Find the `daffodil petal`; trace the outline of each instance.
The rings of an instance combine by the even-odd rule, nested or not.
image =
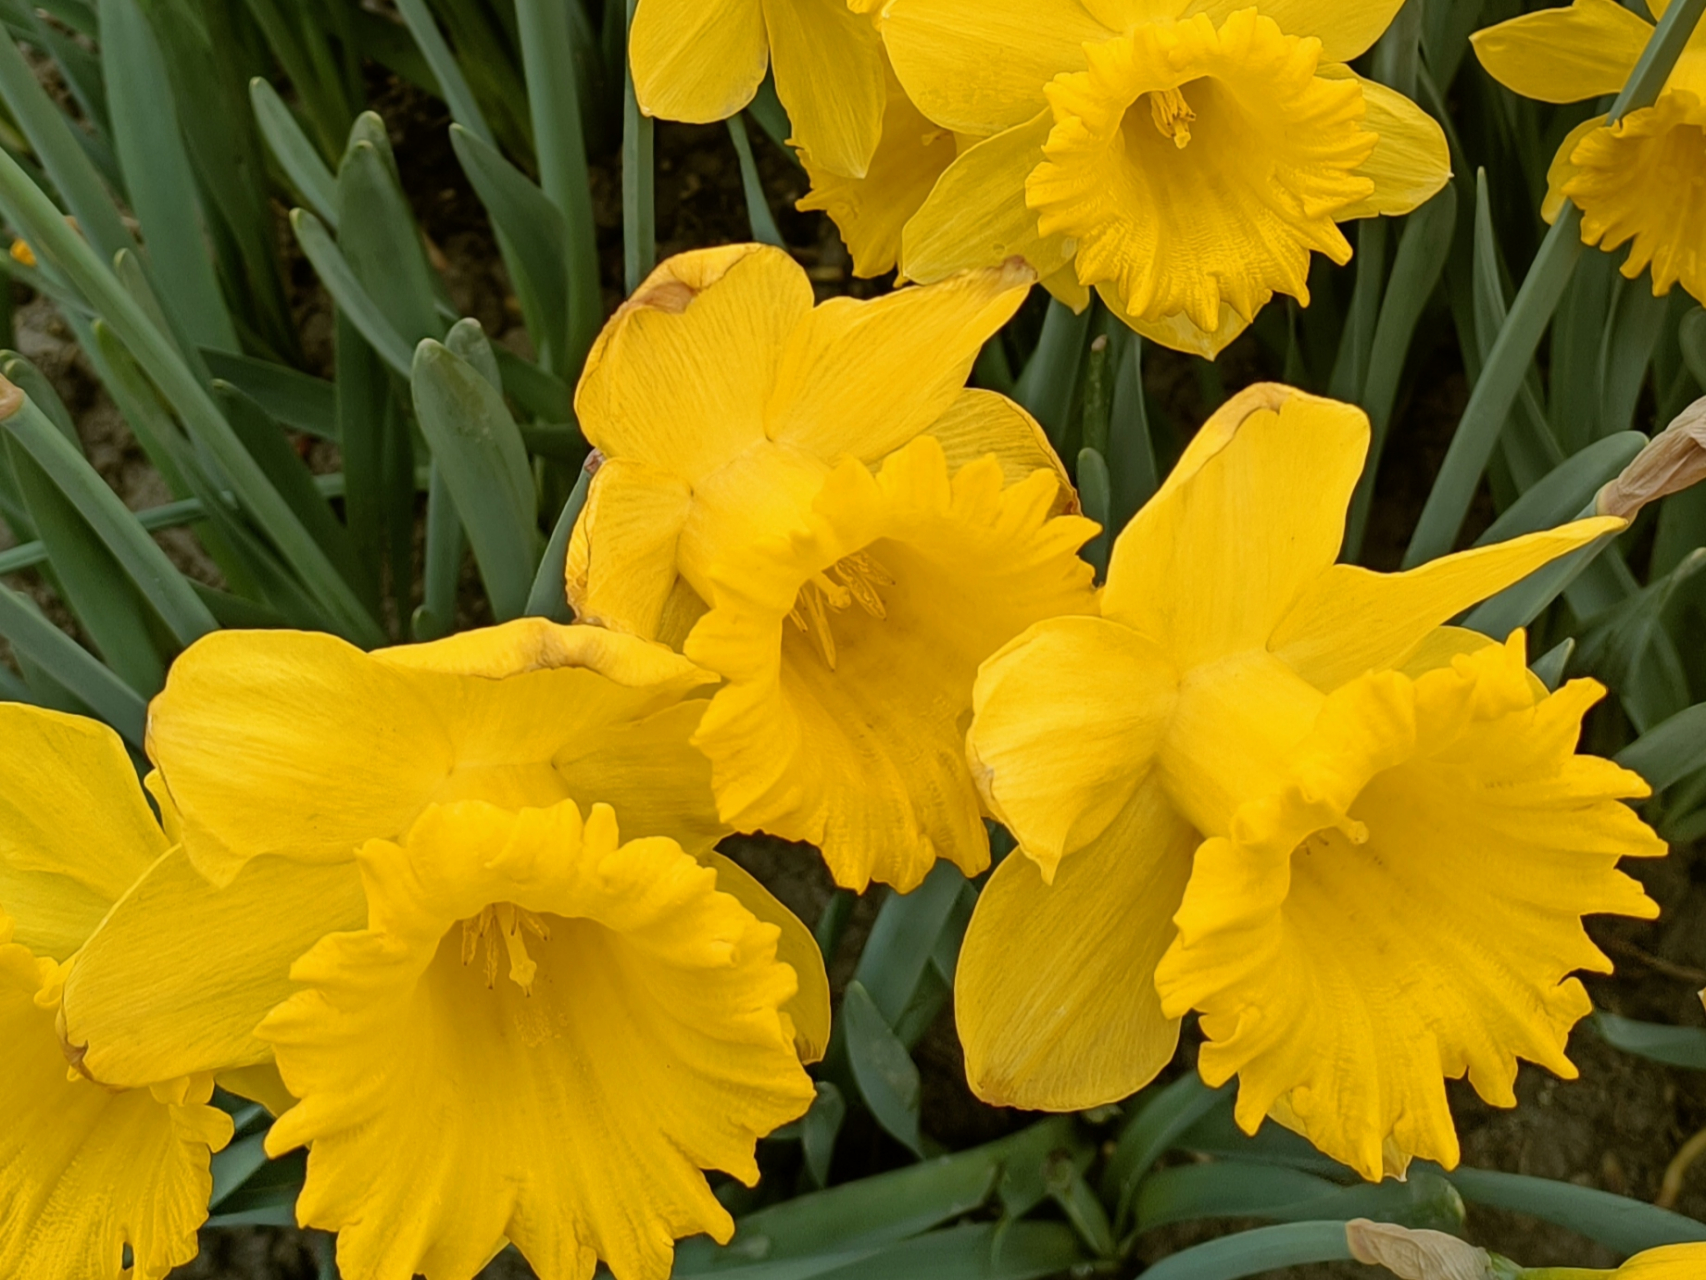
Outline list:
[[[1301,37],[1314,37],[1321,41],[1321,59],[1326,62],[1349,62],[1367,51],[1386,30],[1402,6],[1405,0],[1360,0],[1354,4],[1339,0],[1254,0],[1253,7],[1263,16],[1273,19],[1286,34]],[[1197,0],[1188,9],[1189,14],[1206,13],[1218,24],[1233,13],[1252,6],[1252,0]]]
[[[574,549],[568,561],[568,596],[579,621],[655,639],[664,608],[677,582],[676,557],[679,536],[691,506],[692,492],[684,480],[635,459],[606,460],[591,481],[586,502],[572,537]]]
[[[1072,262],[1068,262],[1050,274],[1041,278],[1039,282],[1052,298],[1071,309],[1075,315],[1081,315],[1089,304],[1091,296],[1090,288],[1079,281]]]
[[[726,1242],[733,1224],[700,1173],[713,1168],[756,1183],[755,1139],[802,1113],[814,1097],[781,1008],[796,991],[795,971],[776,960],[776,927],[760,922],[670,839],[621,841],[610,809],[596,806],[584,823],[572,802],[516,814],[470,802],[428,810],[403,845],[374,841],[360,856],[372,916],[366,931],[330,935],[296,965],[293,976],[305,987],[263,1024],[286,1084],[301,1101],[273,1126],[269,1152],[312,1143],[298,1214],[304,1223],[339,1231],[339,1268],[351,1280],[408,1275],[472,1275],[509,1239],[543,1276],[586,1275],[601,1257],[622,1280],[664,1280],[675,1238],[703,1231]]]
[[[771,438],[821,458],[836,459],[849,454],[873,465],[926,429],[956,401],[985,342],[1015,313],[1035,281],[1035,272],[1020,262],[1001,267],[967,272],[932,285],[898,290],[872,300],[835,298],[816,308],[792,335],[777,373],[767,425]]]
[[[1003,395],[970,387],[961,392],[947,410],[922,433],[940,444],[952,472],[982,457],[993,456],[1001,466],[1004,481],[1012,486],[1040,469],[1055,473],[1062,491],[1053,513],[1078,512],[1079,506],[1067,472],[1042,427],[1021,407]]]
[[[1453,1165],[1459,1155],[1442,1080],[1463,1075],[1493,1105],[1510,1106],[1519,1056],[1571,1077],[1564,1039],[1590,1005],[1572,970],[1611,968],[1580,926],[1584,913],[1608,912],[1650,918],[1658,909],[1616,864],[1620,856],[1661,856],[1665,846],[1622,801],[1646,794],[1642,780],[1609,762],[1575,755],[1582,714],[1604,691],[1582,680],[1550,696],[1529,680],[1520,636],[1411,679],[1393,672],[1370,675],[1334,691],[1296,757],[1295,787],[1244,807],[1227,836],[1204,842],[1175,922],[1180,934],[1156,972],[1164,1011],[1200,1010],[1206,1041],[1198,1064],[1211,1085],[1239,1074],[1238,1121],[1250,1133],[1270,1111],[1371,1180],[1401,1169],[1411,1156]]]
[[[781,931],[776,950],[777,959],[793,969],[798,980],[798,992],[781,1008],[792,1020],[796,1047],[804,1064],[820,1062],[828,1047],[831,1026],[830,991],[822,952],[812,932],[759,881],[731,859],[714,850],[702,856],[701,861],[717,871],[717,891],[733,896],[761,922],[776,925]]]
[[[1173,1058],[1180,1024],[1163,1014],[1150,976],[1173,936],[1170,918],[1184,891],[1197,838],[1153,785],[1137,789],[1102,833],[1064,863],[1052,885],[1045,884],[1035,862],[1012,854],[996,869],[980,896],[956,968],[955,1011],[969,1082],[975,1095],[995,1105],[1055,1111],[1077,1110],[1118,1101],[1145,1085]]]
[[[269,1062],[272,1049],[252,1034],[263,1017],[296,990],[289,980],[290,965],[328,933],[360,928],[367,918],[360,876],[353,861],[320,866],[262,856],[246,863],[229,886],[218,890],[197,873],[182,849],[174,849],[160,859],[116,906],[79,955],[67,979],[62,1000],[65,1042],[81,1054],[81,1069],[104,1085],[134,1089],[174,1078]]]
[[[750,101],[764,76],[770,57],[761,0],[638,0],[629,39],[629,56],[637,99],[646,115],[696,123],[710,123],[732,116]]]
[[[6,1046],[6,1081],[0,1093],[0,1204],[0,1274],[44,1280],[157,1280],[194,1258],[211,1188],[210,1153],[223,1147],[233,1132],[230,1117],[207,1105],[212,1079],[205,1080],[178,1102],[162,1102],[148,1090],[115,1092],[68,1075],[51,1009],[36,1002],[45,970],[25,947],[9,942],[11,923],[0,914],[0,1042]],[[134,1257],[125,1267],[126,1245]]]
[[[1188,454],[1178,470],[1196,467],[1183,481],[1171,482],[1142,509],[1116,541],[1103,600],[1103,614],[1144,633],[1180,665],[1202,662],[1243,649],[1261,647],[1301,595],[1336,559],[1343,536],[1344,514],[1362,466],[1369,430],[1365,415],[1354,407],[1293,392],[1275,410],[1259,407],[1245,416],[1227,442],[1200,463]]]
[[[473,797],[515,808],[574,798],[614,803],[637,836],[669,831],[702,849],[726,833],[714,816],[707,766],[687,742],[704,705],[685,696],[712,677],[658,645],[602,628],[558,626],[540,619],[526,619],[433,642],[366,654],[329,635],[288,632],[214,632],[178,659],[151,710],[149,744],[182,819],[186,851],[199,872],[227,885],[246,859],[271,853],[319,863],[348,861],[366,839],[400,836],[428,803]]]
[[[1380,136],[1372,154],[1357,172],[1375,183],[1375,192],[1364,201],[1337,214],[1342,219],[1405,215],[1436,195],[1451,177],[1449,148],[1441,125],[1411,100],[1377,82],[1361,78],[1366,112],[1363,125]]]
[[[1642,1252],[1629,1260],[1613,1274],[1613,1280],[1692,1280],[1706,1265],[1706,1244],[1687,1243],[1670,1245]]]
[[[888,458],[878,475],[849,458],[825,481],[807,526],[721,565],[716,607],[701,620],[687,641],[687,653],[728,680],[713,698],[695,741],[710,758],[720,810],[729,823],[819,845],[838,883],[860,889],[874,878],[906,891],[920,883],[939,856],[973,875],[987,864],[987,841],[964,755],[964,726],[978,663],[1040,617],[1090,611],[1089,577],[1074,552],[1096,527],[1079,517],[1049,517],[1059,491],[1056,476],[1040,473],[1007,488],[995,459],[981,458],[950,475],[940,444],[924,435]],[[804,613],[789,621],[820,578],[850,595],[814,623]],[[858,589],[875,597],[867,607],[824,575],[846,564]]]
[[[1503,85],[1526,97],[1552,103],[1568,103],[1618,93],[1635,67],[1654,27],[1615,0],[1577,0],[1567,7],[1541,9],[1477,31],[1470,37],[1475,53],[1485,70]]]
[[[808,149],[799,156],[811,180],[811,190],[796,206],[803,211],[822,210],[832,218],[852,257],[856,277],[873,278],[894,269],[899,260],[903,227],[926,200],[939,177],[957,155],[955,135],[928,120],[907,97],[897,82],[891,83],[882,121],[882,135],[863,177],[846,177],[820,164]]]
[[[1053,123],[1047,111],[968,148],[944,171],[926,201],[903,229],[900,265],[906,277],[929,283],[959,271],[996,265],[1014,256],[1022,257],[1045,278],[1071,264],[1061,237],[1043,238],[1038,231],[1036,215],[1025,203],[1025,179],[1045,159],[1042,149]]]
[[[1364,673],[1396,667],[1434,628],[1560,556],[1624,526],[1622,520],[1596,518],[1440,558],[1400,574],[1380,574],[1352,565],[1333,565],[1306,589],[1273,632],[1268,644],[1274,654],[1316,687],[1327,692]]]
[[[972,8],[953,0],[896,0],[887,9],[882,35],[896,72],[911,99],[936,123],[961,132],[986,136],[1025,122],[1044,107],[1043,86],[1061,72],[1080,69],[1085,63],[1084,43],[1108,39],[1113,33],[1078,0],[986,0]]]
[[[127,753],[117,734],[97,721],[17,703],[0,703],[0,858],[0,906],[14,917],[17,943],[54,960],[65,961],[83,943],[112,904],[166,848],[166,839],[148,806]]]
[[[792,142],[811,155],[815,164],[847,177],[865,177],[881,135],[887,85],[881,42],[870,20],[851,11],[845,0],[763,0],[777,91],[793,126]]]
[[[973,774],[994,815],[1011,830],[1026,855],[1037,862],[1044,881],[1052,880],[1062,858],[1098,838],[1127,806],[1146,778],[1172,711],[1178,674],[1154,645],[1127,627],[1095,617],[1067,617],[1037,623],[982,664],[973,695],[974,716],[966,743]],[[1084,696],[1087,681],[1100,691],[1095,699]]]
[[[606,325],[590,354],[576,394],[576,416],[588,440],[610,457],[639,457],[691,483],[764,437],[763,413],[786,338],[811,310],[814,294],[804,271],[782,250],[762,245],[737,245],[682,253],[663,262]]]

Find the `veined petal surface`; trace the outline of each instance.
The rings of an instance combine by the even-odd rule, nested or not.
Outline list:
[[[763,415],[786,339],[811,311],[813,296],[807,275],[785,252],[768,246],[738,245],[681,254],[664,261],[612,318],[596,341],[576,393],[576,415],[588,440],[609,457],[638,458],[691,484],[764,438]]]
[[[111,906],[167,847],[167,841],[144,796],[129,757],[117,734],[97,721],[17,703],[0,703],[0,907],[13,916],[17,944],[60,962],[66,960],[81,945]]]
[[[297,990],[289,979],[290,966],[326,934],[360,928],[367,917],[361,879],[353,860],[319,866],[269,855],[246,861],[230,885],[218,889],[198,874],[181,847],[164,855],[118,903],[84,947],[65,982],[62,1009],[64,1043],[81,1053],[82,1070],[106,1086],[136,1088],[185,1076],[257,1066],[271,1061],[272,1049],[253,1033],[265,1015]]]
[[[1142,783],[1096,837],[1062,863],[1051,885],[1044,882],[1036,860],[1014,852],[996,869],[980,896],[956,966],[955,1015],[972,1091],[991,1104],[1058,1111],[1084,1109],[1125,1098],[1150,1081],[1174,1056],[1179,1022],[1163,1014],[1153,984],[1141,978],[1152,971],[1173,938],[1171,919],[1184,890],[1197,837],[1152,782]]]
[[[767,434],[774,440],[830,462],[849,454],[873,465],[924,431],[960,397],[982,345],[1018,310],[1036,279],[1033,269],[1016,260],[999,267],[962,273],[929,288],[902,289],[872,300],[835,298],[815,308],[791,336],[777,371],[767,419]]]
[[[1341,212],[1341,219],[1408,214],[1437,194],[1452,177],[1447,139],[1439,123],[1409,99],[1375,81],[1359,78],[1365,105],[1364,127],[1378,135],[1377,145],[1357,173],[1375,183],[1372,195]]]
[[[778,96],[786,109],[793,128],[792,142],[826,170],[851,178],[866,177],[881,136],[887,92],[887,73],[880,39],[870,19],[852,11],[845,0],[762,0]]]
[[[68,1074],[51,1005],[37,1001],[55,966],[13,941],[12,921],[0,912],[0,1043],[6,1046],[5,1088],[0,1091],[0,1228],[0,1274],[35,1280],[162,1280],[170,1270],[193,1259],[211,1188],[209,1157],[230,1139],[231,1118],[208,1104],[211,1078],[162,1099],[147,1089],[115,1092]],[[123,1265],[127,1245],[134,1265]]]
[[[366,654],[329,635],[289,632],[218,632],[197,643],[178,660],[150,712],[149,747],[181,816],[186,850],[198,871],[226,885],[246,860],[269,853],[320,863],[349,861],[364,840],[402,835],[427,804],[468,797],[518,809],[573,797],[614,803],[636,835],[670,832],[707,849],[723,834],[710,797],[708,767],[688,743],[704,704],[686,696],[711,677],[659,645],[597,627],[563,627],[538,619],[524,619],[439,641]]]
[[[910,98],[936,123],[958,132],[986,136],[1025,122],[1044,107],[1043,86],[1058,74],[1083,68],[1085,43],[1106,40],[1115,33],[1078,0],[988,0],[973,7],[956,0],[893,0],[886,11],[882,35],[897,75]]]
[[[700,1171],[714,1168],[755,1183],[754,1141],[805,1110],[814,1096],[782,1008],[796,992],[795,972],[776,958],[778,932],[717,887],[718,877],[665,838],[620,842],[612,810],[596,805],[584,824],[573,802],[515,814],[471,802],[429,809],[402,845],[375,840],[360,855],[371,913],[366,931],[329,936],[295,966],[294,977],[306,987],[264,1023],[286,1083],[301,1100],[269,1133],[273,1153],[311,1142],[308,1180],[297,1209],[303,1222],[339,1232],[339,1265],[350,1280],[387,1280],[423,1273],[431,1280],[469,1280],[508,1239],[545,1280],[589,1277],[601,1258],[620,1280],[665,1280],[676,1238],[704,1231],[725,1242],[733,1226]]]
[[[1207,452],[1222,436],[1206,427],[1167,485],[1142,509],[1116,541],[1102,607],[1105,615],[1149,637],[1182,667],[1263,644],[1303,592],[1335,562],[1343,536],[1344,513],[1362,467],[1369,431],[1366,417],[1354,407],[1276,388],[1266,403],[1253,397],[1230,407],[1224,444]]]
[[[1654,27],[1615,0],[1575,0],[1569,6],[1537,10],[1475,32],[1470,38],[1477,57],[1488,73],[1505,86],[1526,97],[1553,103],[1570,103],[1619,92],[1636,65]]]
[[[1254,0],[1253,7],[1250,0],[1197,0],[1188,7],[1187,13],[1205,13],[1219,21],[1228,14],[1248,7],[1273,20],[1288,35],[1314,38],[1320,41],[1323,60],[1347,62],[1365,53],[1388,28],[1405,0],[1356,0],[1352,4],[1338,0]]]
[[[710,123],[730,117],[750,102],[770,62],[762,0],[638,0],[628,44],[636,96],[645,114],[695,123]]]

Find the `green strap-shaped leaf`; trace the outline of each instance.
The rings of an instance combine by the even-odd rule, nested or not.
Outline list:
[[[1229,1096],[1230,1089],[1210,1089],[1194,1071],[1151,1093],[1123,1130],[1104,1172],[1101,1187],[1104,1198],[1116,1205],[1116,1229],[1124,1229],[1136,1192],[1156,1160],[1182,1136]]]
[[[1083,548],[1082,554],[1095,568],[1097,582],[1105,581],[1110,551],[1111,502],[1109,468],[1101,452],[1088,446],[1078,451],[1077,486],[1084,515],[1102,526],[1102,531]]]
[[[172,282],[164,300],[191,341],[197,346],[231,352],[239,351],[237,336],[217,280],[207,244],[195,178],[179,127],[168,70],[151,28],[135,0],[100,0],[102,63],[113,110],[113,141],[131,206],[141,225],[151,266],[159,279]]]
[[[561,214],[564,228],[568,303],[566,349],[563,359],[552,363],[553,369],[573,376],[579,369],[603,322],[603,305],[587,150],[581,111],[581,64],[573,44],[569,5],[559,0],[516,0],[516,16],[541,188]]]
[[[139,751],[142,747],[146,721],[146,703],[143,696],[41,615],[30,600],[8,588],[0,587],[0,633],[9,641],[18,655],[42,667],[55,681],[74,694]]]
[[[786,247],[768,204],[744,122],[743,113],[738,112],[728,118],[725,123],[736,152],[751,233],[754,240],[780,248]]]
[[[203,351],[212,376],[236,387],[250,397],[283,426],[328,440],[339,441],[336,389],[333,382],[275,362],[221,352]]]
[[[217,628],[217,624],[183,577],[139,522],[82,456],[28,399],[19,411],[4,421],[4,427],[64,495],[164,621],[179,644],[186,647],[201,636]]]
[[[370,112],[359,118],[338,174],[339,222],[338,249],[367,294],[380,308],[392,326],[410,344],[443,334],[434,288],[435,277],[428,264],[417,225],[398,182],[395,166],[380,120]]]
[[[536,496],[524,444],[499,391],[469,363],[443,345],[429,340],[417,347],[411,383],[417,418],[457,509],[485,583],[495,617],[502,621],[521,616],[526,609],[540,552],[536,523]]]
[[[250,98],[258,127],[274,157],[302,197],[320,218],[335,231],[338,225],[338,215],[335,177],[314,145],[303,132],[292,112],[268,81],[258,76],[250,81]]]
[[[1706,1029],[1665,1025],[1632,1020],[1598,1010],[1593,1017],[1593,1026],[1607,1042],[1619,1049],[1656,1062],[1692,1070],[1706,1071]],[[1689,710],[1706,710],[1705,703]]]
[[[0,40],[0,94],[29,141],[30,145],[96,253],[107,260],[122,249],[136,249],[135,241],[123,224],[110,194],[73,134],[71,125],[46,93],[14,42],[8,38]],[[29,236],[28,226],[19,227]]]
[[[1293,1223],[1241,1232],[1186,1249],[1161,1260],[1144,1271],[1145,1280],[1237,1280],[1284,1267],[1352,1260],[1343,1221]]]
[[[424,0],[398,0],[398,11],[436,80],[438,92],[449,106],[454,120],[492,146],[496,141],[458,63]]]
[[[1461,1168],[1445,1174],[1468,1202],[1520,1213],[1572,1230],[1623,1254],[1632,1254],[1667,1244],[1706,1241],[1706,1224],[1648,1204],[1587,1187],[1530,1176],[1475,1169]]]
[[[842,1001],[841,1022],[851,1074],[864,1100],[881,1127],[918,1156],[925,1154],[919,1130],[920,1078],[915,1064],[864,987],[857,980],[849,984]]]
[[[1618,763],[1642,776],[1655,791],[1661,791],[1699,769],[1706,768],[1706,703],[1700,703],[1683,710],[1651,728],[1616,756]]]
[[[1464,1217],[1463,1199],[1450,1182],[1431,1170],[1421,1168],[1405,1181],[1341,1185],[1299,1170],[1276,1166],[1220,1162],[1163,1169],[1146,1178],[1138,1197],[1136,1214],[1139,1232],[1178,1222],[1221,1217],[1247,1217],[1290,1222],[1367,1218],[1412,1227],[1456,1232],[1462,1228]]]
[[[853,978],[886,1024],[892,1027],[912,1000],[936,939],[951,914],[966,879],[958,869],[946,860],[937,862],[917,889],[906,895],[890,893],[877,914]]]
[[[369,296],[319,219],[307,210],[297,209],[291,212],[290,221],[299,243],[342,315],[346,316],[387,365],[402,376],[407,377],[412,363],[409,344],[374,299]]]
[[[1041,423],[1057,450],[1061,451],[1066,441],[1069,412],[1088,340],[1092,309],[1087,307],[1082,315],[1076,315],[1065,304],[1051,298],[1037,347],[1020,375],[1014,390],[1014,398]]]

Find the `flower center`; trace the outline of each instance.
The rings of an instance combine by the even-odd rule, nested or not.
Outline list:
[[[856,604],[871,617],[881,620],[886,617],[886,608],[879,588],[892,586],[896,581],[882,565],[866,552],[857,552],[818,572],[801,587],[788,618],[814,642],[827,666],[833,671],[836,667],[836,646],[830,619],[832,613],[844,611]]]
[[[1152,91],[1143,95],[1148,101],[1154,125],[1163,136],[1172,140],[1178,150],[1184,150],[1191,141],[1191,125],[1196,119],[1196,112],[1192,109],[1180,88],[1171,88],[1166,90]]]
[[[471,963],[484,947],[486,980],[489,990],[496,985],[501,951],[507,950],[509,961],[509,978],[529,996],[538,965],[527,952],[523,931],[530,933],[543,943],[551,939],[550,929],[538,915],[509,902],[486,905],[477,917],[463,921],[462,962],[464,966]]]

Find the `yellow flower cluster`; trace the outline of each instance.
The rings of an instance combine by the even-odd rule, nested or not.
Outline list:
[[[1459,1155],[1443,1082],[1464,1076],[1489,1104],[1512,1106],[1519,1059],[1572,1077],[1566,1040],[1590,1006],[1576,972],[1611,969],[1581,925],[1587,913],[1657,914],[1619,860],[1666,852],[1626,802],[1648,794],[1639,776],[1576,751],[1593,681],[1549,689],[1528,670],[1522,632],[1500,640],[1450,626],[1452,617],[1626,522],[1591,518],[1385,576],[1336,562],[1370,432],[1361,410],[1272,384],[1245,390],[1204,424],[1161,489],[1117,538],[1104,586],[1078,552],[1096,534],[1045,434],[1018,404],[966,385],[976,356],[1038,283],[1079,310],[1097,293],[1112,313],[1157,342],[1214,355],[1279,291],[1306,303],[1310,253],[1349,259],[1341,222],[1413,210],[1448,179],[1444,135],[1412,102],[1350,71],[1400,5],[1292,0],[639,0],[630,43],[638,101],[653,114],[714,121],[743,106],[772,67],[814,190],[846,235],[858,270],[925,281],[872,300],[815,302],[808,276],[780,250],[741,244],[664,262],[611,319],[588,358],[574,405],[597,465],[565,562],[573,626],[532,619],[368,654],[321,633],[219,631],[184,652],[149,711],[145,762],[94,721],[0,703],[0,1276],[158,1280],[192,1256],[211,1193],[210,1160],[233,1136],[215,1085],[270,1110],[269,1154],[308,1148],[300,1222],[334,1232],[349,1280],[469,1280],[509,1242],[547,1279],[664,1280],[679,1238],[734,1230],[705,1172],[757,1182],[756,1141],[806,1112],[830,1033],[829,982],[811,932],[716,844],[755,831],[816,845],[838,885],[914,889],[941,858],[985,882],[956,968],[955,1011],[972,1090],[994,1104],[1067,1111],[1121,1100],[1157,1076],[1195,1015],[1206,1082],[1239,1081],[1235,1118],[1250,1133],[1271,1118],[1372,1180]],[[1691,183],[1706,118],[1700,35],[1653,107],[1573,132],[1554,162],[1548,216],[1574,200],[1590,243],[1635,243],[1625,270],[1703,295]],[[1479,33],[1482,63],[1518,91],[1557,101],[1610,92],[1627,78],[1651,27],[1612,0],[1577,0]],[[1635,1258],[1617,1276],[1692,1275],[1698,1245]],[[990,819],[1019,846],[991,873]]]
[[[964,386],[976,351],[1022,302],[1034,273],[1013,263],[868,300],[814,304],[805,273],[776,249],[734,245],[667,261],[610,322],[587,364],[576,407],[602,457],[567,559],[575,626],[526,619],[437,642],[364,653],[329,635],[215,632],[181,656],[149,712],[147,796],[121,743],[103,726],[46,710],[0,705],[0,1012],[10,1068],[0,1090],[0,1274],[158,1278],[191,1255],[230,1118],[208,1104],[215,1083],[274,1112],[267,1151],[309,1150],[300,1221],[339,1233],[339,1263],[350,1280],[468,1280],[508,1241],[545,1277],[663,1280],[678,1237],[733,1230],[702,1170],[756,1181],[755,1140],[806,1111],[830,1024],[824,964],[805,926],[713,846],[733,830],[815,842],[841,885],[914,887],[941,857],[976,876],[990,865],[985,815],[1005,821],[1020,842],[982,891],[957,972],[957,1013],[972,1088],[997,1103],[1067,1110],[1125,1097],[1170,1060],[1184,1015],[1201,1014],[1203,1076],[1241,1079],[1237,1119],[1250,1131],[1271,1116],[1371,1178],[1457,1153],[1442,1080],[1465,1074],[1488,1101],[1507,1106],[1519,1056],[1571,1075],[1563,1043],[1588,1004],[1572,971],[1609,967],[1581,929],[1583,913],[1656,910],[1616,861],[1664,849],[1622,801],[1646,792],[1638,777],[1574,751],[1591,681],[1549,692],[1526,671],[1520,633],[1505,644],[1442,625],[1460,610],[1623,522],[1592,519],[1387,576],[1333,563],[1369,432],[1361,411],[1269,385],[1238,395],[1203,428],[1161,491],[1118,539],[1105,589],[1076,552],[1094,532],[1037,424],[1006,398]]]
[[[1338,224],[1357,219],[1407,213],[1437,193],[1451,174],[1441,127],[1407,99],[1345,65],[1371,47],[1400,9],[1400,0],[1339,4],[1305,0],[768,0],[639,0],[632,59],[642,107],[682,120],[720,119],[749,101],[765,70],[766,32],[781,97],[813,185],[801,208],[826,210],[841,228],[860,276],[891,271],[925,282],[1022,256],[1056,297],[1082,312],[1093,288],[1113,312],[1144,336],[1171,347],[1212,357],[1241,332],[1277,291],[1307,303],[1311,252],[1345,264],[1353,253]]]

